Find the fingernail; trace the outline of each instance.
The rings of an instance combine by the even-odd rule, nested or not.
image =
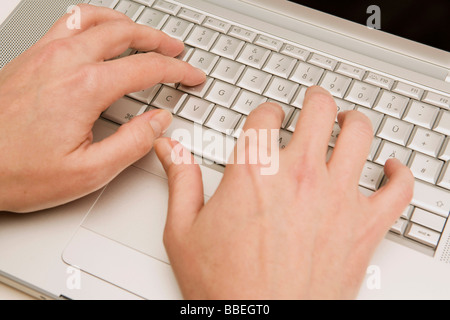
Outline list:
[[[154,114],[150,120],[150,124],[153,130],[154,134],[156,138],[161,137],[167,130],[171,124],[173,119],[173,117],[171,113],[165,110],[158,110],[158,111],[154,113]]]

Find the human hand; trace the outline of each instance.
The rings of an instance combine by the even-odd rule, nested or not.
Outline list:
[[[357,111],[340,114],[338,118],[342,129],[331,159],[326,163],[326,155],[337,108],[329,93],[317,86],[308,90],[295,133],[287,148],[280,151],[278,173],[274,175],[261,175],[262,165],[232,164],[227,166],[223,180],[214,196],[205,206],[199,166],[186,163],[176,164],[188,153],[178,154],[179,145],[167,139],[155,141],[155,149],[168,174],[170,191],[169,209],[164,243],[185,299],[348,299],[356,297],[372,255],[376,247],[410,201],[413,193],[413,177],[409,169],[396,160],[388,160],[385,169],[389,182],[369,198],[360,193],[358,184],[373,138],[370,120]],[[256,109],[248,118],[243,131],[256,130],[279,129],[284,117],[281,108],[272,104],[266,104]],[[271,148],[267,141],[258,141],[258,148]],[[235,152],[245,151],[248,158],[250,147]]]
[[[198,85],[206,79],[204,73],[174,58],[183,51],[184,45],[161,32],[134,23],[124,15],[110,9],[81,5],[81,29],[71,30],[66,27],[68,15],[59,20],[49,32],[32,48],[0,71],[0,148],[3,152],[0,161],[0,211],[30,212],[66,203],[90,193],[104,186],[128,166],[141,158],[151,150],[153,143],[170,124],[172,119],[170,113],[163,111],[152,111],[135,118],[120,128],[117,133],[101,142],[93,144],[92,127],[103,111],[125,94],[150,88],[158,83],[182,83],[188,85]],[[107,61],[125,52],[129,48],[150,52],[112,61]]]

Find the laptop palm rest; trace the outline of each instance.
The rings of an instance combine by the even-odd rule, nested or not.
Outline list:
[[[111,283],[146,299],[179,299],[181,296],[163,244],[163,234],[166,220],[168,204],[168,181],[153,151],[146,157],[126,170],[107,186],[66,248],[63,254],[63,258],[65,262],[80,269],[85,272]],[[209,168],[201,167],[205,180],[210,180],[205,185],[205,201],[214,193],[216,188],[223,174]]]

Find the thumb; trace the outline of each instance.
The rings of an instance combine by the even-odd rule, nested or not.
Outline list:
[[[85,163],[96,172],[95,177],[98,185],[103,185],[107,183],[125,169],[143,157],[151,151],[155,140],[159,138],[169,127],[173,118],[170,112],[163,110],[156,110],[146,113],[133,119],[129,122],[121,126],[116,133],[100,142],[92,145],[87,148],[84,157]]]
[[[188,231],[194,222],[198,214],[204,205],[204,199],[202,175],[200,168],[196,163],[191,153],[184,149],[180,143],[164,138],[155,141],[155,150],[167,174],[169,182],[169,206],[166,227],[166,234],[170,239],[171,235],[184,234]]]

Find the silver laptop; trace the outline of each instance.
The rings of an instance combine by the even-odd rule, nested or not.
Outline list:
[[[280,147],[288,144],[302,107],[304,91],[310,86],[319,84],[332,93],[340,110],[358,109],[370,118],[374,127],[373,145],[360,181],[362,193],[371,194],[384,183],[383,166],[387,159],[395,156],[410,167],[416,178],[414,200],[392,228],[374,256],[359,294],[359,299],[450,299],[450,227],[446,225],[450,208],[450,55],[447,48],[417,42],[377,30],[392,12],[383,12],[383,7],[372,5],[358,15],[365,20],[361,25],[285,0],[91,0],[91,4],[118,9],[137,22],[159,29],[185,42],[187,47],[180,58],[205,71],[209,78],[204,85],[192,88],[171,84],[163,84],[124,97],[109,108],[93,129],[97,141],[115,132],[120,125],[151,108],[164,108],[174,113],[174,122],[167,135],[175,138],[179,128],[201,137],[192,143],[183,142],[202,162],[206,200],[213,195],[221,179],[229,151],[208,147],[212,135],[232,146],[250,111],[263,101],[277,101],[287,113],[281,132]],[[0,280],[42,299],[182,299],[162,242],[168,196],[166,175],[154,154],[150,154],[128,169],[102,190],[62,207],[22,216],[0,213]],[[82,2],[75,0],[21,1],[0,29],[0,68],[37,40],[69,6]],[[339,129],[337,123],[329,144],[331,154]],[[448,29],[438,35],[448,40]],[[136,54],[131,50],[124,54]]]

